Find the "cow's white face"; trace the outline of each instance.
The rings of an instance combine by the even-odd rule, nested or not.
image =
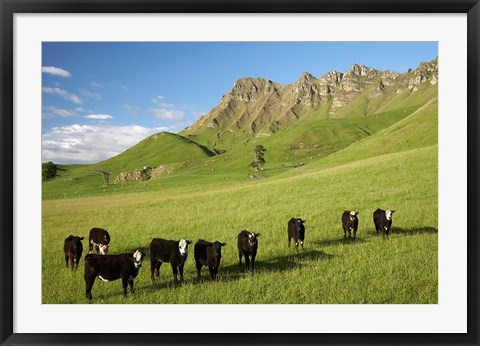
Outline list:
[[[387,220],[391,220],[392,216],[392,215],[395,211],[396,210],[387,209],[385,213],[386,217]]]
[[[142,258],[143,254],[140,251],[136,250],[136,251],[133,255],[134,260],[134,264],[135,268],[140,268],[141,266]]]
[[[358,212],[354,211],[350,211],[350,219],[351,221],[355,221],[357,218],[357,216]]]
[[[257,244],[257,236],[261,235],[260,234],[256,234],[252,232],[250,232],[248,236],[248,242],[250,246],[253,246]]]
[[[190,243],[192,243],[185,239],[181,239],[178,244],[179,249],[180,253],[182,256],[186,256],[187,255],[188,245]]]
[[[108,250],[109,246],[108,244],[99,244],[98,247],[99,248],[99,252],[101,255],[105,255],[108,254]]]

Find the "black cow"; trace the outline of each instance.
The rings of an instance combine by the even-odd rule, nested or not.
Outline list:
[[[378,209],[374,211],[373,216],[373,220],[375,225],[376,231],[377,234],[382,233],[383,237],[383,239],[388,238],[392,223],[392,215],[395,211],[396,210],[387,209],[386,211],[381,209]]]
[[[290,243],[292,238],[294,239],[295,243],[296,249],[298,249],[299,239],[303,251],[303,249],[305,234],[305,230],[304,223],[307,221],[300,219],[302,218],[291,218],[288,222],[288,226],[287,230],[288,236],[288,245],[290,248]]]
[[[122,279],[123,292],[124,297],[127,297],[127,284],[129,284],[131,293],[134,293],[133,280],[138,274],[142,260],[145,254],[137,250],[135,253],[127,253],[111,255],[87,254],[85,258],[85,272],[84,277],[86,284],[86,297],[90,300],[92,299],[91,290],[96,278],[97,277],[103,281],[107,282],[116,280],[120,278]]]
[[[188,245],[192,243],[190,240],[182,239],[178,241],[161,239],[162,238],[155,238],[151,240],[150,249],[151,273],[152,283],[154,280],[154,272],[157,279],[159,276],[159,271],[160,267],[163,262],[169,262],[171,263],[174,279],[174,283],[178,284],[177,276],[178,270],[180,273],[180,279],[183,283],[183,270],[187,255]]]
[[[110,244],[110,237],[109,233],[105,230],[101,228],[92,228],[89,233],[89,253],[93,253],[92,252],[93,247],[95,247],[97,253],[100,253],[101,255],[105,255],[108,253],[108,249]]]
[[[71,262],[71,267],[73,272],[75,263],[75,269],[78,269],[78,264],[82,255],[83,250],[83,246],[81,241],[85,238],[71,235],[64,240],[64,251],[66,266],[68,268],[69,259]]]
[[[357,238],[356,237],[356,233],[358,228],[359,219],[358,221],[358,216],[359,212],[357,211],[344,211],[342,215],[342,225],[344,233],[344,237],[346,240],[347,234],[348,231],[348,237],[351,238],[351,233],[353,230],[353,239]]]
[[[258,245],[258,241],[257,239],[260,235],[260,233],[254,233],[246,230],[242,230],[238,235],[239,264],[241,267],[242,256],[245,256],[246,270],[250,270],[250,260],[249,256],[251,256],[251,270],[254,270],[255,257],[256,257]]]
[[[221,258],[221,248],[227,244],[216,241],[214,243],[210,242],[200,239],[195,243],[194,248],[194,256],[196,264],[197,272],[197,277],[199,280],[201,276],[200,272],[203,265],[208,266],[210,272],[211,278],[214,282],[216,280]]]

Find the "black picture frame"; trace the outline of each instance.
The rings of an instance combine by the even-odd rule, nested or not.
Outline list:
[[[478,251],[480,247],[478,233],[479,159],[479,79],[479,25],[480,7],[479,0],[392,0],[263,0],[257,1],[197,0],[167,0],[77,1],[55,0],[26,1],[0,0],[1,22],[1,113],[0,122],[1,131],[0,186],[1,198],[0,218],[2,227],[0,233],[1,255],[1,307],[0,341],[2,345],[38,344],[55,345],[105,345],[109,344],[124,345],[224,344],[229,345],[280,344],[298,345],[303,344],[380,344],[478,345],[479,311],[479,260]],[[202,334],[116,334],[65,334],[61,333],[39,334],[22,334],[13,332],[13,298],[15,293],[13,289],[13,203],[14,199],[13,184],[15,173],[12,169],[14,161],[13,132],[13,16],[17,13],[463,13],[467,13],[468,73],[467,79],[468,93],[467,98],[468,126],[467,133],[468,153],[468,215],[474,215],[468,218],[468,286],[467,334],[313,334],[250,334],[246,337],[238,334],[218,334],[214,336]],[[85,320],[74,323],[87,323]]]

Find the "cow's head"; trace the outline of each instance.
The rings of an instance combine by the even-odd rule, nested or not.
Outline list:
[[[294,224],[295,229],[299,231],[303,229],[304,229],[304,227],[303,225],[306,221],[300,218],[292,218],[289,222],[289,224],[293,226]]]
[[[179,251],[182,256],[187,256],[188,245],[192,243],[192,241],[191,240],[181,239],[178,243],[178,245]]]
[[[249,232],[248,238],[248,242],[250,246],[253,246],[257,245],[257,237],[261,236],[260,235],[260,233]]]
[[[133,255],[133,259],[135,268],[137,268],[137,269],[141,267],[142,260],[146,255],[145,253],[141,252],[138,250],[137,249]]]
[[[73,243],[73,247],[76,249],[78,248],[82,248],[83,250],[83,246],[81,242],[84,238],[84,237],[75,236],[71,235],[69,235],[69,237],[65,240],[71,241]]]
[[[209,247],[213,250],[215,257],[220,258],[221,258],[221,249],[222,247],[228,245],[225,243],[223,243],[216,241],[210,244],[209,243]]]
[[[396,210],[387,209],[385,213],[386,217],[387,220],[391,220],[392,219],[392,215],[395,211]]]
[[[357,211],[350,211],[350,220],[353,221],[357,220],[357,215],[360,213]]]
[[[107,255],[108,254],[109,244],[100,244],[98,245],[99,253],[99,254],[103,255]]]

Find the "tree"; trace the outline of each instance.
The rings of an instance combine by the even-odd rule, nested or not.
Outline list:
[[[266,151],[267,151],[263,145],[256,145],[256,146],[253,150],[254,157],[254,161],[250,163],[250,167],[251,166],[255,168],[255,172],[258,172],[259,166],[265,164],[266,160],[265,162],[264,155]]]
[[[48,162],[46,163],[42,163],[42,181],[46,181],[48,180],[56,177],[57,169],[58,169],[57,165],[52,162]]]

